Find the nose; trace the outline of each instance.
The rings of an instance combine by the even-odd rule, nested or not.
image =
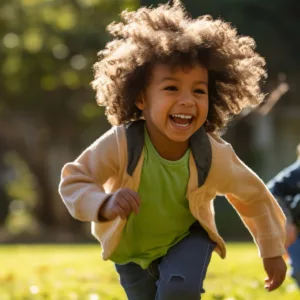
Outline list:
[[[193,97],[190,93],[182,93],[179,98],[178,103],[181,107],[182,106],[188,107],[193,106],[194,102]]]

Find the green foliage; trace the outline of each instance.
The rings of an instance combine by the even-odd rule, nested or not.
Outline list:
[[[96,59],[97,52],[103,48],[108,39],[105,29],[108,24],[115,20],[123,9],[133,9],[138,5],[136,0],[116,0],[112,1],[86,0],[61,1],[53,0],[44,1],[28,0],[3,0],[0,4],[0,36],[3,36],[0,52],[1,59],[0,66],[1,111],[13,111],[20,110],[38,113],[51,120],[55,114],[56,121],[66,116],[78,116],[80,121],[90,118],[92,114],[81,113],[87,103],[87,97],[93,101],[97,117],[102,114],[102,109],[97,109],[94,99],[94,95],[89,85],[92,79],[92,66]]]
[[[82,246],[77,245],[71,246],[22,246],[1,246],[0,251],[1,262],[0,279],[0,300],[22,300],[26,299],[35,300],[47,299],[94,300],[126,300],[125,295],[118,282],[117,275],[111,262],[103,262],[100,256],[100,249],[98,245]],[[228,249],[228,258],[223,262],[214,254],[204,285],[206,291],[202,300],[290,300],[296,300],[299,296],[299,292],[290,278],[277,290],[269,294],[265,291],[263,286],[265,276],[261,262],[257,255],[256,250],[253,244],[229,244]]]
[[[63,217],[58,221],[58,210],[53,208],[54,199],[57,195],[57,187],[52,188],[59,177],[59,171],[55,175],[53,170],[59,170],[64,162],[63,157],[51,158],[51,153],[60,148],[64,154],[69,148],[70,159],[75,157],[81,149],[101,135],[108,128],[102,109],[97,106],[94,93],[89,85],[93,78],[92,66],[97,59],[97,52],[104,47],[109,38],[106,33],[105,29],[108,24],[119,18],[120,12],[126,8],[131,9],[138,7],[138,0],[115,0],[111,1],[97,0],[0,0],[0,89],[1,93],[0,104],[0,145],[4,145],[1,154],[13,150],[26,163],[29,171],[36,182],[35,191],[38,196],[38,209],[33,210],[39,222],[51,226],[61,224],[65,221]],[[23,219],[18,215],[18,224],[27,223],[29,219],[22,215]],[[18,194],[22,193],[22,185],[13,189],[19,189]],[[84,132],[89,128],[88,133]]]

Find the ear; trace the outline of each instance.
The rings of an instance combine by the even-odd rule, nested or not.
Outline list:
[[[135,103],[138,108],[142,111],[144,110],[145,106],[145,100],[144,95],[140,95],[137,99]]]

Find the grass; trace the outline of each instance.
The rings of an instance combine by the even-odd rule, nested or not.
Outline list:
[[[14,246],[0,246],[0,300],[40,300],[44,299],[59,300],[126,300],[125,294],[118,283],[118,277],[111,262],[102,262],[99,245],[14,245]],[[256,247],[252,244],[228,244],[228,258],[222,261],[217,255],[213,256],[204,285],[206,292],[202,298],[204,300],[278,300],[293,300],[300,299],[300,294],[296,286],[289,277],[277,291],[269,293],[264,290],[263,285],[264,273],[261,261],[257,256]]]

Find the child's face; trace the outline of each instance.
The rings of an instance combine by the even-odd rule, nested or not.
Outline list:
[[[136,104],[143,112],[149,134],[153,143],[167,143],[171,146],[175,142],[188,144],[188,140],[194,132],[198,130],[206,120],[208,112],[208,74],[207,69],[199,65],[192,68],[179,68],[173,69],[167,65],[163,64],[158,64],[154,66],[150,82],[142,98]]]

